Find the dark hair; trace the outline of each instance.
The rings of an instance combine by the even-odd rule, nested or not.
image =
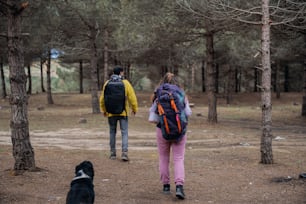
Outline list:
[[[123,72],[123,68],[119,66],[116,66],[113,70],[113,74],[119,75],[121,71],[122,72]]]

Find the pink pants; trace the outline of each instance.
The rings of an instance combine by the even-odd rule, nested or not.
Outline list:
[[[172,149],[173,162],[174,166],[174,180],[176,185],[184,185],[185,174],[184,163],[185,146],[187,138],[187,135],[184,136],[181,141],[177,142],[170,142],[164,139],[160,128],[156,128],[157,138],[157,142],[159,157],[159,164],[160,178],[162,183],[165,184],[170,184],[170,173],[169,169],[170,157],[170,149]]]

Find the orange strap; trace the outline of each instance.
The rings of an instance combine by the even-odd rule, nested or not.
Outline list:
[[[166,118],[164,110],[160,103],[156,104],[158,105],[158,111],[160,116],[163,116],[164,123],[165,125],[166,131],[169,135],[170,131],[169,126]]]
[[[174,101],[173,96],[170,101],[172,109],[175,111],[176,115],[176,119],[178,127],[179,132],[180,134],[182,130],[181,126],[181,123],[179,117],[179,113],[177,109],[177,107]]]

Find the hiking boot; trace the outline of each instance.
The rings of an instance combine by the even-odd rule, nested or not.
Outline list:
[[[176,196],[177,198],[182,200],[186,198],[185,197],[184,190],[182,185],[177,185],[176,188]]]
[[[164,184],[163,187],[163,193],[166,194],[170,194],[170,184]]]
[[[109,157],[111,160],[115,160],[116,158],[116,153],[115,152],[111,152],[110,157]]]
[[[122,156],[121,157],[123,161],[129,161],[128,155],[127,152],[122,152]]]

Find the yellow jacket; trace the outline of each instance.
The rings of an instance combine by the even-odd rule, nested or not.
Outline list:
[[[124,79],[121,81],[124,83],[125,89],[126,102],[125,103],[125,110],[120,114],[115,114],[107,113],[104,102],[104,93],[105,87],[108,82],[108,81],[105,82],[102,89],[99,101],[100,103],[100,108],[101,112],[102,112],[109,117],[116,116],[128,116],[130,112],[130,106],[132,110],[135,114],[138,110],[138,104],[136,95],[134,90],[132,86],[128,80]]]

